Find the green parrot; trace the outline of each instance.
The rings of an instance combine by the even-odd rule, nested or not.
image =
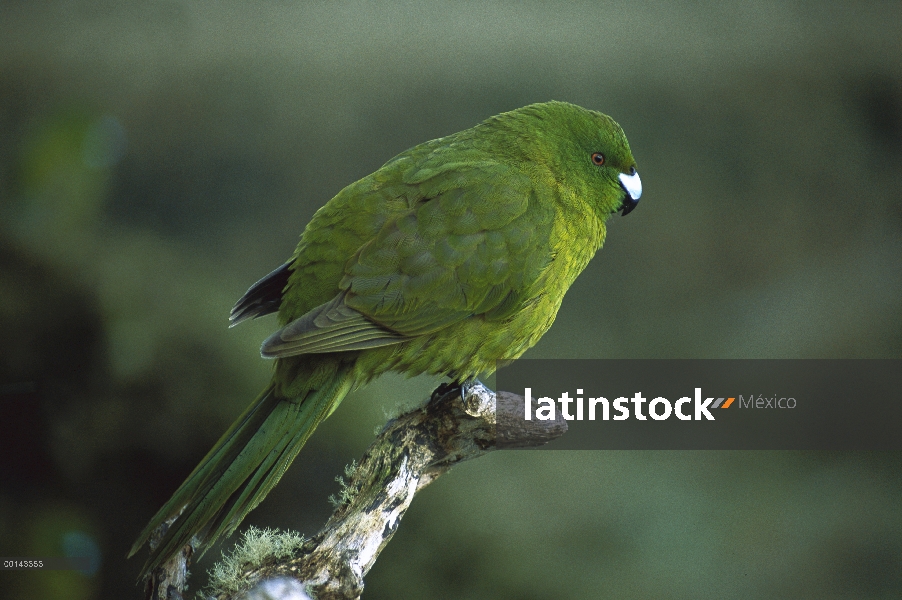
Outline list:
[[[252,286],[231,311],[231,324],[277,312],[280,329],[263,342],[261,354],[275,360],[272,380],[144,528],[128,556],[132,556],[162,523],[179,514],[145,564],[142,575],[163,563],[195,537],[200,554],[222,536],[230,534],[275,485],[315,429],[350,392],[386,372],[444,374],[459,386],[495,369],[496,362],[515,359],[533,346],[552,325],[565,293],[605,240],[607,218],[615,212],[630,213],[641,197],[641,182],[622,127],[607,115],[554,100],[496,115],[472,128],[416,146],[391,159],[377,171],[346,187],[314,214],[290,260]]]

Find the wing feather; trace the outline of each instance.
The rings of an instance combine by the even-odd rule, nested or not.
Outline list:
[[[411,207],[410,211],[387,219],[377,235],[363,246],[346,268],[340,287],[346,292],[345,304],[386,329],[407,337],[428,335],[474,315],[482,315],[486,318],[506,318],[515,312],[547,263],[549,234],[550,218],[535,213],[551,210],[549,203],[537,202],[533,185],[529,178],[500,163],[484,161],[475,164],[436,169],[430,174],[434,179],[411,177],[421,188],[425,200]]]
[[[230,323],[229,327],[233,327],[246,320],[258,318],[278,311],[281,304],[282,296],[291,273],[290,262],[279,267],[255,283],[237,302],[231,310],[229,317]]]
[[[357,311],[344,304],[345,296],[343,292],[330,301],[314,309],[297,319],[289,323],[265,340],[260,351],[264,357],[278,358],[303,354],[355,350],[394,344],[404,341],[404,337],[373,322]]]
[[[420,336],[429,335],[475,315],[490,320],[505,320],[520,310],[551,256],[549,248],[552,202],[539,202],[532,181],[525,175],[501,163],[482,161],[474,163],[424,167],[404,179],[409,194],[405,207],[394,202],[391,212],[381,215],[381,223],[373,236],[362,244],[347,264],[336,296],[286,324],[265,341],[260,351],[264,357],[280,358],[302,354],[358,350],[395,344]]]

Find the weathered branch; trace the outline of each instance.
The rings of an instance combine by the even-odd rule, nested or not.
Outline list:
[[[410,411],[389,422],[365,454],[342,492],[341,502],[322,530],[313,538],[303,543],[289,556],[257,556],[235,565],[240,574],[225,586],[215,580],[209,597],[218,600],[247,600],[251,598],[299,598],[295,595],[274,596],[268,591],[261,596],[261,585],[286,577],[303,583],[309,594],[318,600],[358,599],[363,590],[364,578],[385,546],[390,541],[415,494],[457,463],[479,457],[495,449],[540,446],[562,435],[567,429],[566,421],[526,421],[516,418],[522,411],[523,397],[505,392],[496,394],[478,382],[468,389],[462,402],[458,389],[434,398],[424,406]]]
[[[194,551],[193,545],[186,545],[180,552],[152,571],[145,581],[145,600],[183,600],[182,592],[187,588],[188,572],[187,568]],[[168,529],[178,516],[169,519],[154,531],[149,542],[151,549],[155,548],[163,537]]]

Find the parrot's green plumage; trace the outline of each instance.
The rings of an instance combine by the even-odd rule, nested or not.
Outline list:
[[[642,193],[631,150],[621,129],[610,117],[566,103],[548,101],[492,117],[473,128],[416,146],[392,159],[374,173],[346,187],[317,212],[304,231],[292,259],[252,287],[231,312],[233,324],[277,311],[281,328],[263,343],[262,355],[276,359],[273,381],[227,432],[142,532],[130,553],[134,554],[160,524],[182,511],[149,558],[144,573],[159,565],[197,535],[201,552],[222,535],[231,533],[277,482],[315,428],[350,391],[385,372],[444,374],[460,383],[495,369],[496,362],[516,358],[537,342],[553,322],[565,293],[605,240],[605,220],[616,211],[630,212]]]

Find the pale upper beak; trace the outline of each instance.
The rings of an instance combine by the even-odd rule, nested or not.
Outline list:
[[[625,173],[621,173],[618,177],[622,188],[627,193],[622,204],[622,215],[624,216],[633,210],[637,205],[642,193],[642,188],[641,179],[633,166],[629,174]]]

